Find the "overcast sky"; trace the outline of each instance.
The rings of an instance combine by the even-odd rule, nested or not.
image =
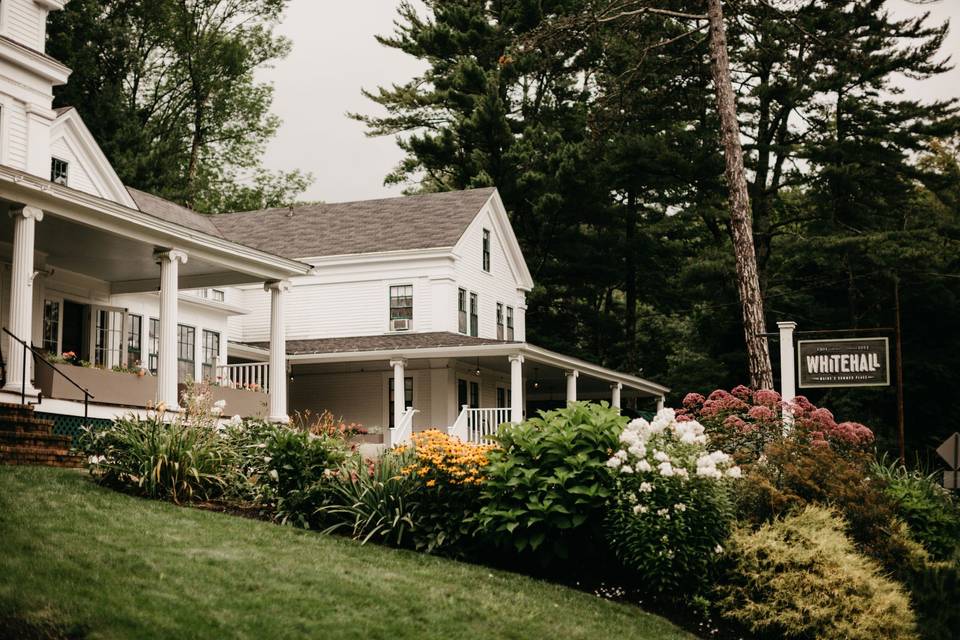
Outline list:
[[[383,178],[403,156],[392,138],[366,138],[363,125],[345,117],[347,112],[373,113],[378,106],[361,96],[360,89],[404,81],[423,70],[423,64],[397,51],[378,45],[373,35],[391,33],[398,0],[354,0],[347,2],[333,2],[329,0],[292,0],[278,31],[292,40],[293,48],[289,56],[261,76],[275,84],[274,111],[283,121],[280,131],[267,150],[265,165],[273,170],[298,168],[313,173],[315,180],[303,199],[333,202],[399,195],[401,187],[384,187]],[[951,30],[945,49],[960,62],[960,0],[945,0],[923,7],[912,5],[905,0],[888,0],[889,6],[900,15],[930,11],[937,20],[951,19]],[[960,68],[931,81],[909,84],[910,91],[929,98],[944,98],[960,95]]]

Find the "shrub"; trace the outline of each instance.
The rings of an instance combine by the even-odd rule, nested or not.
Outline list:
[[[873,463],[871,471],[884,482],[884,492],[895,504],[898,515],[905,520],[916,538],[936,560],[945,560],[954,556],[960,548],[960,506],[952,494],[940,485],[935,475],[926,475],[918,471],[909,471],[895,460],[889,463],[885,460]]]
[[[627,419],[605,403],[595,404],[580,402],[555,411],[541,412],[540,416],[519,424],[503,425],[495,439],[499,446],[488,453],[487,479],[482,488],[483,505],[477,518],[480,530],[496,544],[515,548],[519,552],[530,550],[539,552],[545,560],[555,557],[567,558],[574,545],[597,538],[603,508],[612,491],[612,470],[605,463],[618,444],[618,437]]]
[[[316,415],[308,409],[303,411],[298,411],[293,414],[291,424],[295,429],[308,432],[318,436],[336,437],[344,439],[348,439],[357,435],[366,434],[367,430],[357,423],[346,423],[342,417],[338,418],[329,410],[325,410]]]
[[[449,553],[457,550],[458,546],[472,538],[476,528],[475,518],[480,508],[480,489],[485,479],[485,471],[491,446],[466,443],[434,429],[412,435],[412,462],[401,471],[418,482],[419,516],[414,535],[415,548],[428,552],[441,551]]]
[[[413,455],[408,449],[399,448],[384,452],[376,461],[366,462],[355,456],[348,460],[323,488],[314,485],[314,491],[322,491],[322,504],[316,510],[316,515],[325,526],[324,533],[347,531],[351,537],[364,543],[373,541],[392,546],[410,548],[416,547],[414,539],[419,517],[418,482],[415,476],[402,471],[412,463]]]
[[[91,458],[90,472],[103,483],[126,488],[147,497],[169,499],[177,503],[183,500],[204,499],[220,494],[229,483],[231,470],[231,451],[224,444],[215,431],[183,422],[165,422],[161,412],[144,419],[132,415],[117,419],[109,427],[97,429],[84,428],[75,446]]]
[[[730,457],[720,451],[708,452],[703,427],[695,421],[676,422],[673,409],[663,409],[650,424],[644,419],[633,420],[620,435],[620,447],[607,463],[616,473],[616,492],[606,519],[607,537],[611,547],[626,567],[640,574],[643,590],[656,596],[687,600],[700,593],[711,578],[715,562],[730,531],[732,510],[727,493],[729,479],[740,477],[740,469],[732,465]]]
[[[732,570],[729,581],[719,587],[719,606],[723,615],[745,625],[754,633],[790,638],[841,638],[851,640],[883,638],[896,640],[916,638],[914,615],[902,587],[882,576],[879,565],[857,553],[843,531],[844,525],[841,518],[823,507],[808,506],[797,513],[764,525],[755,531],[740,529],[732,535],[729,553]]]

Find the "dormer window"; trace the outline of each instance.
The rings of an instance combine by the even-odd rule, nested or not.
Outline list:
[[[490,272],[490,231],[487,229],[483,229],[482,252],[482,266],[484,271]]]
[[[51,176],[50,180],[55,183],[60,185],[67,186],[68,182],[68,162],[57,158],[53,156],[51,163]]]

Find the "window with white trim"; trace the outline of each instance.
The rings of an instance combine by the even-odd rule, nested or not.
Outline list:
[[[479,323],[479,313],[478,294],[471,291],[470,296],[470,335],[474,337],[478,337]]]
[[[127,367],[131,369],[140,368],[142,361],[142,322],[143,316],[129,313],[128,318],[127,345]]]
[[[491,240],[490,231],[487,229],[483,229],[482,248],[482,267],[485,272],[490,272],[491,254]]]
[[[395,327],[395,321],[406,321],[408,329],[412,325],[413,305],[413,285],[396,285],[389,288],[389,317],[391,329]]]
[[[156,375],[158,371],[159,347],[159,328],[160,324],[159,319],[155,318],[149,318],[148,345],[148,369],[150,373]]]
[[[68,186],[68,171],[69,163],[66,161],[52,156],[51,161],[51,176],[50,180],[58,185]]]
[[[43,350],[53,354],[59,354],[60,300],[45,300],[44,304],[42,346]]]
[[[195,379],[195,349],[196,329],[191,326],[178,324],[178,348],[177,352],[178,368],[178,383],[186,383]]]
[[[458,291],[458,329],[460,333],[464,334],[468,333],[467,295],[467,290],[460,288]]]
[[[202,380],[205,382],[211,382],[215,381],[216,373],[216,367],[220,354],[220,333],[204,329],[203,333],[201,371]]]
[[[389,387],[389,396],[388,410],[389,428],[395,428],[395,417],[394,413],[395,403],[395,379],[391,376],[388,383]],[[404,390],[405,408],[413,406],[413,377],[404,377]]]
[[[496,316],[497,338],[499,340],[504,340],[504,305],[498,302],[496,305]]]
[[[506,309],[506,340],[513,341],[515,336],[514,325],[514,308],[507,306]]]

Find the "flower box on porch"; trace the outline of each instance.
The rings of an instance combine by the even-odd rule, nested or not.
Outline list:
[[[52,364],[51,366],[88,391],[93,397],[91,401],[100,404],[108,404],[135,407],[147,407],[155,403],[157,396],[157,379],[149,375],[141,376],[131,373],[76,366],[67,364]],[[71,383],[62,375],[56,374],[52,368],[38,362],[35,367],[36,384],[46,398],[81,401],[85,400],[83,392]]]
[[[268,394],[258,390],[238,389],[221,386],[210,385],[209,389],[213,402],[222,400],[226,403],[223,412],[223,416],[228,417],[235,415],[243,417],[263,417],[267,416]],[[182,384],[178,386],[178,393],[181,398],[187,386]]]

